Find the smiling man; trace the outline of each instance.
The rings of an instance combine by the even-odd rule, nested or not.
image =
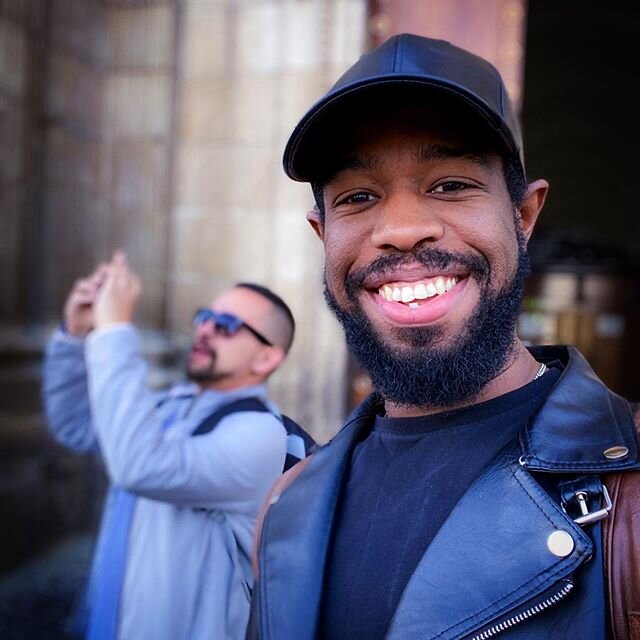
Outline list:
[[[580,354],[571,347],[526,348],[516,335],[517,320],[528,268],[527,244],[548,191],[546,180],[526,181],[520,132],[500,75],[488,62],[445,42],[406,34],[394,37],[361,58],[301,120],[287,143],[283,165],[290,178],[311,183],[317,206],[307,216],[325,249],[325,298],[344,328],[349,347],[371,376],[376,392],[354,411],[336,437],[274,487],[258,541],[258,580],[250,629],[262,640],[414,639],[604,640],[611,635],[603,559],[603,527],[609,504],[603,473],[639,470],[638,447],[630,405],[602,385]]]
[[[243,639],[248,618],[251,581],[249,557],[256,516],[268,489],[283,471],[288,441],[282,415],[267,395],[267,381],[284,361],[294,336],[294,316],[281,298],[263,286],[243,282],[223,292],[194,315],[194,340],[187,364],[187,380],[158,393],[147,386],[148,371],[133,320],[142,286],[123,253],[117,252],[111,261],[74,285],[65,305],[63,328],[53,336],[47,350],[44,372],[44,400],[50,428],[59,441],[79,453],[92,452],[101,455],[111,484],[87,593],[87,625],[78,615],[78,631],[91,640],[125,638],[154,640]]]

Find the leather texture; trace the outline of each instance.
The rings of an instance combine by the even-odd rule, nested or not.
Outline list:
[[[608,585],[613,640],[640,640],[640,472],[611,474],[605,477],[605,484],[609,491],[613,506],[609,517],[603,522],[604,551]],[[636,426],[640,438],[640,409],[635,413]]]
[[[463,496],[423,556],[405,590],[388,633],[388,640],[466,640],[482,636],[496,624],[510,622],[499,633],[500,640],[608,640],[608,607],[602,596],[606,589],[602,560],[602,522],[579,528],[559,505],[558,484],[572,476],[640,470],[635,432],[630,406],[599,383],[586,362],[574,348],[536,350],[535,357],[547,362],[560,358],[566,366],[544,407],[513,446],[493,461]],[[260,573],[254,594],[256,619],[252,638],[263,640],[315,640],[321,604],[325,564],[341,487],[354,445],[370,424],[380,398],[373,395],[357,408],[333,440],[306,459],[294,482],[285,487],[264,518],[258,552]],[[573,543],[566,554],[555,555],[549,548],[550,534],[561,530]],[[604,450],[627,442],[630,453],[624,460],[606,460]],[[565,584],[574,585],[570,593],[558,601],[556,594]],[[539,613],[539,602],[553,602]]]
[[[297,463],[283,473],[270,490],[259,512],[256,524],[256,532],[253,539],[252,564],[254,579],[257,580],[259,576],[258,551],[260,543],[260,537],[265,517],[269,507],[277,502],[282,494],[296,479],[300,474],[304,468],[310,461],[313,454],[309,454],[308,456]]]
[[[323,98],[314,104],[297,125],[287,143],[283,159],[284,170],[291,179],[310,182],[318,171],[318,158],[323,157],[322,142],[335,133],[336,111],[355,108],[359,109],[375,98],[370,91],[391,86],[410,86],[449,96],[455,95],[460,105],[464,105],[479,116],[478,121],[497,133],[505,148],[512,153],[518,153],[523,167],[522,138],[519,122],[499,73],[494,66],[487,61],[446,41],[426,38],[412,34],[398,34],[388,39],[380,46],[360,57],[336,82]]]

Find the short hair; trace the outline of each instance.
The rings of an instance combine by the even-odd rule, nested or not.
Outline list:
[[[235,288],[241,288],[248,289],[260,295],[271,302],[274,306],[282,312],[291,326],[291,337],[286,346],[285,344],[285,350],[287,352],[293,340],[295,332],[295,320],[292,311],[283,299],[278,295],[268,288],[262,285],[250,282],[240,282],[235,284]]]

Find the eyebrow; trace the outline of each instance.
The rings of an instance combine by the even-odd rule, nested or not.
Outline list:
[[[383,167],[384,163],[380,155],[376,154],[368,155],[354,155],[347,156],[338,164],[334,168],[332,172],[332,177],[345,170],[365,170],[373,171],[378,170]]]
[[[467,147],[454,146],[438,144],[429,144],[427,145],[422,145],[415,151],[415,158],[420,162],[427,162],[435,160],[464,159],[482,167],[487,167],[489,164],[487,157],[479,152],[475,152]]]
[[[481,167],[489,167],[489,162],[486,156],[467,147],[438,144],[425,144],[418,147],[414,152],[414,156],[418,162],[440,161],[454,159],[465,159]],[[329,182],[340,173],[347,170],[354,170],[373,171],[381,169],[384,164],[384,159],[378,154],[362,155],[353,154],[345,157],[339,164],[334,167],[325,183]]]

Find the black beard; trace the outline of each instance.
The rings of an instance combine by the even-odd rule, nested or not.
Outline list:
[[[450,338],[444,346],[436,344],[443,335],[438,327],[397,328],[393,333],[408,346],[403,349],[394,348],[382,341],[359,306],[355,305],[352,310],[343,309],[328,288],[325,275],[325,298],[329,307],[343,326],[350,351],[369,374],[376,389],[386,400],[405,406],[418,406],[442,409],[473,400],[487,384],[503,371],[515,347],[516,326],[523,294],[525,279],[529,272],[529,263],[524,236],[517,224],[518,248],[518,264],[512,279],[500,292],[492,293],[489,288],[490,270],[486,259],[422,247],[411,253],[400,253],[382,256],[366,268],[350,274],[345,283],[345,292],[349,299],[356,300],[365,276],[405,263],[417,261],[427,266],[445,269],[456,266],[465,266],[480,285],[480,303],[467,324],[467,331],[459,336]]]

